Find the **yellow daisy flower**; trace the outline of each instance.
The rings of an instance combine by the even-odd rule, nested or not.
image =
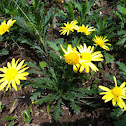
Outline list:
[[[120,87],[117,86],[117,82],[115,76],[113,76],[115,84],[115,87],[112,89],[110,89],[106,87],[100,85],[99,88],[105,91],[105,92],[100,93],[100,95],[105,95],[101,98],[106,101],[103,101],[106,103],[107,102],[111,100],[112,100],[112,103],[114,107],[116,104],[117,102],[117,104],[120,108],[124,108],[124,110],[126,110],[126,106],[124,101],[122,100],[125,99],[126,99],[126,95],[125,97],[126,91],[126,86],[125,88],[126,82],[123,82],[120,86]]]
[[[89,27],[88,24],[85,28],[85,25],[80,26],[78,27],[77,32],[82,32],[86,34],[87,35],[89,35],[91,32],[97,30],[93,27]]]
[[[13,25],[16,21],[17,20],[13,20],[13,22],[11,18],[7,23],[7,25],[5,20],[1,23],[0,28],[0,35],[2,35],[6,32],[9,32],[9,29],[12,25],[13,27]]]
[[[20,80],[26,80],[26,77],[24,77],[30,74],[27,72],[23,72],[29,68],[30,67],[25,67],[26,65],[27,64],[23,65],[24,64],[24,60],[22,60],[18,65],[19,59],[15,62],[15,59],[13,58],[11,63],[9,62],[7,63],[7,67],[0,68],[0,71],[4,73],[5,74],[0,74],[0,77],[2,77],[2,79],[0,79],[0,84],[1,82],[0,89],[1,90],[7,85],[6,91],[7,91],[11,83],[12,85],[12,86],[17,92],[17,88],[16,84],[19,85],[20,85]]]
[[[79,62],[80,56],[79,52],[76,50],[76,47],[72,48],[71,44],[68,44],[67,50],[66,50],[61,46],[63,45],[60,45],[64,53],[65,53],[64,56],[66,63],[71,64],[69,65],[73,65],[73,71],[76,73],[78,70],[80,66]]]
[[[109,50],[108,46],[105,45],[112,45],[109,43],[104,43],[110,40],[106,39],[106,37],[103,38],[102,36],[99,37],[95,35],[95,39],[94,37],[93,40],[96,44],[93,44],[97,46],[98,45],[102,48],[109,51]]]
[[[78,28],[78,26],[76,24],[78,23],[77,20],[72,21],[70,24],[68,22],[63,24],[65,25],[65,27],[61,27],[62,29],[58,32],[61,32],[61,36],[63,34],[64,36],[67,32],[67,35],[69,35],[69,32],[72,31],[72,32]]]
[[[102,61],[103,59],[102,58],[103,56],[100,51],[93,52],[94,50],[94,45],[93,47],[89,46],[87,47],[85,43],[84,42],[84,46],[80,45],[80,48],[78,45],[78,47],[80,54],[80,58],[79,63],[81,64],[79,72],[81,73],[85,68],[85,70],[88,74],[89,72],[89,67],[94,71],[96,71],[94,72],[98,71],[98,68],[90,61]]]

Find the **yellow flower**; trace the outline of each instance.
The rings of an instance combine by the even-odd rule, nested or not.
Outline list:
[[[16,84],[19,85],[20,85],[20,80],[26,80],[26,77],[24,77],[30,74],[27,72],[23,72],[29,68],[30,67],[25,67],[26,65],[27,64],[23,65],[24,64],[24,60],[22,60],[18,65],[19,59],[15,62],[15,59],[13,58],[11,63],[9,62],[7,63],[7,67],[0,68],[0,72],[1,71],[5,74],[0,74],[0,77],[2,77],[2,79],[0,79],[0,84],[1,82],[0,89],[1,90],[7,85],[6,91],[7,91],[11,83],[12,85],[12,86],[17,92],[17,88]]]
[[[94,27],[90,27],[88,25],[85,27],[85,25],[83,25],[78,27],[77,32],[82,32],[85,33],[86,35],[89,35],[91,32],[96,30]],[[88,28],[89,27],[89,28]]]
[[[115,84],[115,87],[112,89],[110,89],[106,87],[100,85],[99,88],[105,91],[105,92],[100,93],[100,95],[105,95],[101,98],[106,101],[103,101],[106,103],[107,102],[111,100],[112,100],[113,107],[114,106],[116,105],[116,102],[120,108],[124,108],[124,110],[126,110],[126,106],[124,101],[122,100],[125,99],[126,99],[125,92],[126,94],[126,86],[125,88],[126,82],[123,82],[120,86],[119,88],[117,85],[117,84],[115,76],[113,76]]]
[[[97,46],[98,45],[102,48],[109,51],[109,50],[108,46],[105,45],[112,45],[109,43],[104,43],[110,40],[106,39],[106,37],[103,38],[102,36],[99,37],[95,35],[95,39],[94,37],[93,40],[96,44],[93,44]]]
[[[76,24],[78,23],[77,20],[75,20],[71,22],[69,25],[68,21],[66,25],[66,23],[64,23],[65,27],[61,27],[62,29],[58,32],[61,32],[61,36],[63,34],[64,36],[67,32],[67,35],[69,35],[69,32],[72,31],[72,32],[78,28],[78,26]]]
[[[98,68],[90,61],[102,61],[103,59],[102,58],[103,56],[100,51],[93,52],[94,50],[94,45],[93,47],[89,46],[87,47],[85,43],[84,42],[84,46],[80,45],[80,48],[78,45],[78,47],[80,54],[80,58],[79,63],[81,64],[79,72],[81,73],[85,68],[85,70],[88,74],[89,72],[89,67],[94,71],[96,71],[94,72],[98,71]]]
[[[13,22],[11,18],[7,23],[7,25],[5,20],[1,23],[0,28],[0,35],[2,35],[6,32],[9,32],[9,29],[12,25],[13,27],[13,25],[16,21],[17,20],[13,20]]]
[[[68,44],[67,51],[61,46],[63,45],[60,45],[64,53],[65,53],[64,56],[66,63],[71,64],[69,65],[73,65],[73,71],[76,73],[78,70],[80,66],[79,62],[80,56],[79,52],[76,50],[76,47],[72,48],[71,44]]]

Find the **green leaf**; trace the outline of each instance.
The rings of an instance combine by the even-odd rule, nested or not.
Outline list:
[[[91,2],[90,2],[87,0],[86,0],[87,4],[87,14],[89,12],[95,1],[96,0],[94,0]]]
[[[42,60],[39,64],[42,69],[47,66],[47,63],[43,61]]]
[[[27,65],[32,68],[35,68],[39,70],[41,69],[35,64],[37,63],[33,62],[29,61],[31,62],[26,62]]]
[[[115,122],[115,126],[125,126],[126,124],[126,114],[122,116],[120,120],[119,118],[119,120]]]
[[[118,35],[125,35],[126,34],[126,30],[120,30],[122,31],[118,31]]]
[[[54,15],[53,7],[52,9],[51,7],[47,13],[47,15],[44,15],[44,19],[43,24],[44,27],[49,24],[52,19]]]
[[[103,69],[103,66],[101,62],[98,62],[98,67],[101,69]]]
[[[73,6],[70,1],[67,5],[67,3],[64,3],[64,6],[67,11],[68,15],[69,13],[69,18],[72,20],[74,20],[74,17]]]
[[[22,0],[19,2],[23,2],[21,4],[21,6],[25,7],[27,4],[26,0]]]
[[[75,8],[77,8],[81,13],[82,9],[81,4],[76,2],[75,0],[70,1],[74,4]]]
[[[43,104],[45,101],[45,103],[48,102],[53,102],[55,100],[56,96],[55,94],[50,94],[46,96],[45,96],[40,99],[36,100],[39,102],[34,103],[38,105],[39,103],[40,105]]]
[[[114,14],[120,18],[120,20],[124,21],[123,20],[123,18],[120,13],[116,12],[113,11],[113,15]]]
[[[111,75],[108,73],[104,75],[109,78],[109,79],[113,81],[113,75]]]
[[[81,16],[82,14],[82,19],[84,19],[87,11],[87,6],[86,2],[83,2],[82,5],[82,9]]]
[[[3,38],[0,34],[0,41],[3,41]]]
[[[60,119],[60,115],[63,115],[64,113],[61,108],[61,104],[60,106],[61,102],[61,100],[59,99],[56,106],[52,109],[54,109],[54,111],[53,115],[56,120],[59,120]]]
[[[120,62],[116,62],[117,64],[118,66],[119,64],[119,69],[125,73],[122,74],[126,75],[126,65],[125,64]]]
[[[15,23],[19,25],[20,27],[25,29],[26,23],[23,17],[20,17],[18,16],[13,18],[17,21]]]
[[[16,114],[15,116],[8,116],[3,118],[2,120],[5,121],[11,121],[16,119],[17,118]]]
[[[121,108],[117,108],[115,109],[113,110],[115,111],[111,112],[111,117],[117,117],[121,116],[124,112]]]
[[[35,6],[35,2],[37,2],[35,0],[31,0],[32,5]]]
[[[124,7],[121,8],[123,14],[126,15],[126,8]]]
[[[30,84],[35,87],[39,87],[39,88],[48,88],[48,89],[53,89],[53,91],[56,84],[56,82],[47,77],[44,77],[44,78],[33,78],[34,82]],[[34,83],[35,82],[35,83]]]
[[[113,57],[115,56],[113,56],[108,53],[104,52],[104,55],[106,63],[114,63],[115,58]]]
[[[8,55],[9,53],[10,52],[6,49],[4,47],[1,51],[0,49],[0,56]]]
[[[49,70],[49,71],[56,82],[58,83],[56,75],[53,68],[51,66]]]
[[[94,107],[99,106],[99,103],[95,104],[94,101],[81,100],[78,100],[81,102],[87,105],[87,106]]]
[[[126,41],[126,37],[121,39],[115,44],[119,45],[122,45],[123,46]]]
[[[14,121],[11,121],[9,125],[7,126],[13,126]]]
[[[49,104],[49,102],[47,105],[47,111],[49,117],[50,108]]]
[[[76,114],[79,114],[80,112],[80,106],[76,104],[75,105],[75,101],[73,101],[70,103],[72,108]]]
[[[60,48],[58,47],[56,43],[51,41],[47,41],[49,45],[54,51],[58,52]]]
[[[32,102],[35,101],[39,98],[40,98],[41,94],[41,90],[36,90],[38,91],[33,92],[32,96],[30,98]]]
[[[74,101],[74,100],[76,97],[76,93],[72,91],[69,91],[64,94],[66,95],[63,95],[63,97],[65,100]]]
[[[30,113],[30,111],[28,110],[24,110],[23,113],[23,118],[24,122],[29,124],[30,123],[32,119]]]

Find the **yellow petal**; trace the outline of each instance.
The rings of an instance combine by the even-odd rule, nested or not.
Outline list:
[[[17,77],[15,80],[15,81],[17,85],[20,85],[20,81]]]
[[[18,73],[21,73],[28,69],[30,67],[26,67],[26,68],[21,69],[23,70],[18,71]]]
[[[0,77],[5,77],[5,74],[0,74]]]
[[[0,86],[0,90],[2,90],[8,83],[8,81],[4,81]]]
[[[17,75],[17,77],[26,76],[30,74],[27,72],[23,72],[25,73],[21,73]]]
[[[89,72],[89,65],[87,64],[85,64],[85,70],[88,74]]]
[[[21,70],[20,69],[22,66],[24,62],[24,60],[23,60],[18,64],[17,69],[17,70]]]
[[[15,66],[16,68],[18,63],[20,59],[20,58],[16,61]]]
[[[81,66],[79,71],[80,73],[84,70],[84,66]]]
[[[8,83],[7,89],[6,87],[6,92],[10,86],[11,82],[10,80]]]
[[[13,57],[12,62],[12,67],[15,68],[16,67],[15,63],[15,59]]]
[[[113,97],[112,102],[112,103],[114,107],[117,101],[117,98],[115,97]]]
[[[109,92],[102,92],[100,93],[98,94],[100,95],[105,95]]]
[[[23,80],[27,80],[27,78],[22,76],[20,76],[18,77],[17,75],[17,79]]]
[[[15,81],[16,80],[12,80],[12,86],[17,92],[17,87]]]
[[[115,84],[115,86],[117,86],[117,82],[115,76],[113,76]]]
[[[113,97],[109,97],[108,95],[105,95],[101,98],[106,101],[105,102],[105,103],[111,100],[112,100]]]
[[[126,83],[126,82],[123,82],[120,86],[121,90],[122,89],[125,87]]]
[[[74,64],[73,66],[73,70],[76,74],[77,73],[78,69]]]
[[[2,78],[1,80],[0,78],[0,83],[7,80],[5,79],[7,78]]]
[[[104,86],[101,86],[100,84],[99,88],[105,91],[110,91],[110,89]]]
[[[123,108],[123,104],[122,101],[118,101],[117,103],[120,108]]]
[[[11,68],[11,65],[9,61],[7,64],[8,69],[9,68]]]
[[[60,45],[64,53],[67,54],[67,52],[63,47],[60,43]]]
[[[100,71],[99,70],[92,62],[90,62],[88,63],[91,69],[96,72],[96,71]]]

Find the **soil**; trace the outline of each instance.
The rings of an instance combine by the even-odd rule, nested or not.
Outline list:
[[[17,117],[14,122],[14,126],[112,126],[114,125],[111,118],[110,119],[110,114],[112,106],[111,103],[107,103],[111,106],[108,109],[104,104],[102,100],[101,99],[101,103],[102,105],[102,102],[104,107],[92,108],[88,106],[82,104],[81,107],[81,113],[77,115],[77,114],[72,113],[66,106],[62,106],[62,108],[65,114],[60,118],[60,121],[55,121],[53,117],[53,110],[50,109],[50,111],[49,116],[46,109],[46,105],[40,106],[38,106],[34,104],[32,104],[32,109],[33,111],[32,116],[32,120],[30,124],[27,124],[23,122],[23,111],[29,109],[29,105],[31,104],[30,97],[33,90],[30,86],[26,86],[28,87],[22,87],[22,91],[15,91],[13,88],[12,91],[8,91],[5,93],[4,91],[0,91],[0,101],[5,105],[6,105],[3,110],[4,111],[0,113],[0,126],[6,126],[11,122],[2,120],[4,117],[17,115]],[[25,61],[33,61],[37,62],[40,61],[40,57],[36,55],[34,55],[34,50],[29,48],[26,44],[24,49],[24,45],[20,44],[19,48],[11,47],[9,54],[10,55],[0,57],[0,67],[6,66],[6,63],[11,61],[14,56],[15,59],[22,58],[20,59],[25,59]],[[110,82],[110,80],[104,75],[108,73],[111,74],[118,76],[118,71],[117,66],[115,63],[111,64],[106,64],[103,62],[104,69],[103,69],[96,73],[99,83],[98,82],[99,86],[101,84],[106,86],[106,82]],[[112,11],[112,8],[108,6],[108,2],[106,0],[104,5],[106,9],[102,12],[104,15],[112,16],[110,12],[111,9]],[[126,61],[122,58],[122,54],[125,56],[123,52],[120,55],[120,52],[116,52],[117,59],[123,60],[123,62]],[[14,110],[10,113],[10,109],[11,109],[15,99],[17,99]],[[60,33],[54,32],[54,39],[58,38],[59,34]],[[2,48],[6,45],[0,43],[0,48]],[[29,75],[28,80],[31,80],[31,77]],[[51,36],[50,32],[47,34]],[[56,28],[54,29],[58,29],[60,28]],[[92,80],[95,78],[94,76]],[[89,84],[92,82],[91,80]],[[39,110],[43,110],[42,112]],[[53,107],[54,105],[50,106]]]

